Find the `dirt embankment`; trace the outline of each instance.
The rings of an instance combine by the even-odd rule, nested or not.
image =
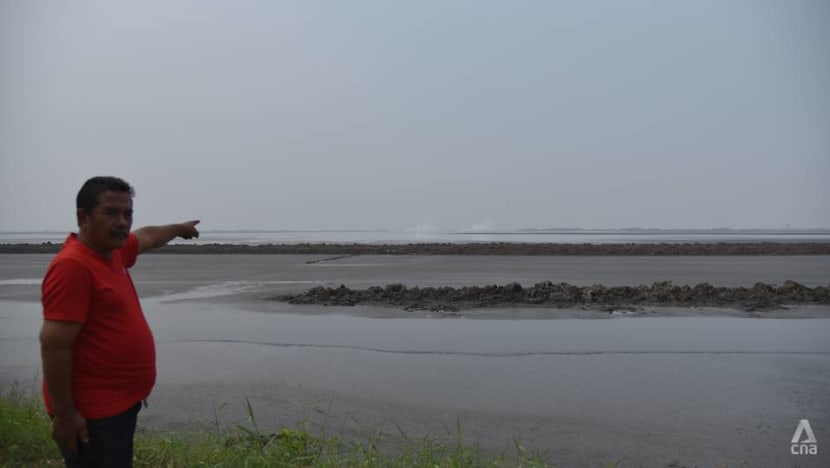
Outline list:
[[[170,245],[151,251],[158,254],[313,254],[336,255],[598,255],[650,256],[697,255],[830,255],[830,243],[745,242],[731,243],[720,242],[716,243],[631,243],[603,244],[521,243],[463,243],[359,244],[329,244],[323,243],[247,245],[223,244],[180,244]],[[62,245],[54,242],[37,244],[0,244],[0,254],[19,253],[56,253]]]
[[[400,283],[360,290],[353,290],[341,285],[339,288],[315,287],[302,294],[270,297],[269,300],[278,300],[296,304],[338,305],[352,306],[360,304],[396,307],[411,310],[435,310],[454,311],[473,308],[508,307],[587,308],[601,310],[635,310],[640,306],[710,307],[732,308],[747,311],[774,310],[786,305],[817,304],[830,305],[830,287],[820,286],[810,288],[788,280],[781,287],[757,282],[752,288],[739,287],[735,288],[719,287],[704,283],[693,286],[680,286],[667,282],[657,282],[651,285],[608,287],[601,285],[579,287],[566,283],[555,284],[547,281],[526,288],[517,283],[478,287],[408,287]]]

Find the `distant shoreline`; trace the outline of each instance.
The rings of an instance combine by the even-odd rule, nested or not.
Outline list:
[[[173,244],[154,250],[153,254],[259,254],[284,255],[313,254],[346,256],[361,255],[517,255],[618,256],[736,255],[745,256],[772,255],[830,255],[830,242],[687,242],[665,243],[613,243],[603,244],[581,243],[522,243],[500,242],[460,243],[363,244],[357,243],[314,243],[250,245],[244,244]],[[0,254],[52,254],[60,250],[61,243],[46,242],[42,243],[0,243]]]

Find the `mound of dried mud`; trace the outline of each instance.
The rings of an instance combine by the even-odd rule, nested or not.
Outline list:
[[[462,287],[410,287],[400,284],[393,284],[361,290],[353,290],[341,285],[339,288],[315,287],[302,294],[267,298],[297,304],[342,305],[351,306],[360,304],[386,306],[409,309],[458,311],[462,309],[498,307],[534,307],[563,308],[584,307],[603,310],[634,308],[639,306],[712,307],[731,308],[749,311],[778,309],[785,305],[806,304],[830,304],[830,287],[820,286],[809,288],[793,281],[787,281],[781,286],[758,283],[751,288],[739,287],[735,288],[717,287],[706,283],[678,286],[668,282],[657,282],[651,285],[608,287],[601,285],[580,287],[565,283],[555,284],[547,281],[526,288],[517,283],[502,285]]]

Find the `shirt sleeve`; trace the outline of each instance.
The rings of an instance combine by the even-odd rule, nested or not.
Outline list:
[[[130,233],[124,245],[119,249],[123,264],[125,268],[131,268],[136,263],[138,252],[138,238],[132,233]]]
[[[42,284],[42,295],[43,315],[45,319],[84,323],[86,320],[91,297],[92,285],[91,273],[81,262],[67,258],[55,261],[49,268]]]

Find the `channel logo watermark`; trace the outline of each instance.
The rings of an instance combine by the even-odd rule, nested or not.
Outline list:
[[[799,422],[791,441],[791,454],[796,455],[818,455],[818,448],[817,441],[808,420],[802,418]],[[806,435],[805,441],[801,439]]]

